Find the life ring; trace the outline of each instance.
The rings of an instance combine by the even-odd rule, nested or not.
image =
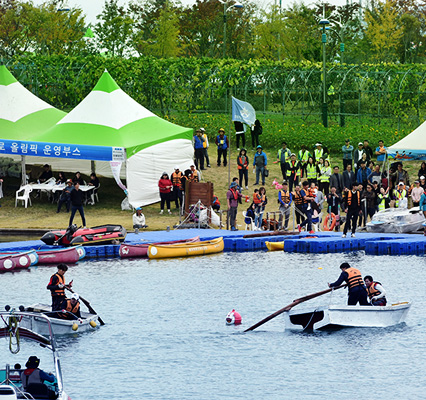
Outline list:
[[[324,220],[323,227],[325,232],[326,231],[333,231],[334,228],[336,224],[336,215],[333,213],[329,214],[327,214]],[[331,216],[331,218],[332,220],[330,228],[328,225],[329,225],[328,223]]]

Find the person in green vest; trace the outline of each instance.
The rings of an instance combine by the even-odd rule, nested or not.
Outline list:
[[[380,192],[377,197],[378,206],[378,210],[381,211],[385,210],[385,209],[389,208],[390,199],[389,198],[389,191],[388,193],[389,188],[388,187],[385,191],[384,187],[380,188]]]
[[[404,187],[405,186],[403,182],[399,182],[397,189],[394,190],[395,206],[395,208],[407,208],[407,192]]]
[[[298,184],[299,177],[301,172],[301,169],[300,162],[296,160],[296,154],[292,153],[289,162],[287,162],[286,168],[286,172],[287,180],[289,184],[290,192],[292,192],[293,186]]]
[[[311,183],[317,183],[317,167],[312,156],[309,156],[308,159],[307,163],[305,166],[306,179],[308,180],[309,184],[310,187]]]
[[[325,152],[324,148],[323,148],[321,143],[317,142],[315,146],[317,147],[314,150],[314,160],[317,165],[319,164],[319,162],[320,158],[327,159],[328,159],[328,155]]]
[[[287,144],[286,142],[282,142],[282,148],[279,149],[277,155],[277,162],[279,162],[281,168],[283,179],[286,180],[286,165],[290,160],[291,155],[291,151],[287,148]]]
[[[321,161],[323,160],[321,157],[318,167],[318,172],[319,190],[324,193],[326,197],[329,193],[329,184],[332,171],[330,164],[328,160],[324,160],[323,164]]]
[[[307,150],[305,145],[303,145],[302,144],[301,149],[298,153],[298,160],[300,164],[301,170],[301,174],[300,178],[302,179],[304,177],[303,172],[304,174],[305,167],[308,161],[308,159],[311,155],[309,151]]]

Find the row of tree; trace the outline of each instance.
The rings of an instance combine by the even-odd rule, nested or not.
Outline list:
[[[30,2],[11,0],[0,0],[0,56],[6,58],[29,53],[44,55],[82,55],[99,53],[122,57],[149,55],[160,58],[177,57],[201,57],[247,59],[259,58],[272,60],[311,61],[321,61],[321,29],[318,21],[324,17],[331,22],[327,35],[327,53],[330,60],[348,63],[379,62],[424,63],[426,59],[426,0],[369,0],[365,9],[354,3],[339,7],[321,2],[311,5],[296,2],[281,9],[275,5],[263,11],[251,0],[244,1],[242,8],[233,7],[235,0],[198,0],[191,6],[184,6],[177,0],[131,0],[126,7],[118,5],[117,0],[106,0],[101,14],[97,16],[97,23],[89,29],[82,9],[67,9],[62,0],[55,0],[36,6]]]

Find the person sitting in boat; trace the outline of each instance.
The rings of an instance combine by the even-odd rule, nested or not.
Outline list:
[[[133,215],[132,220],[133,218],[133,228],[136,229],[140,229],[148,227],[145,224],[145,217],[143,213],[142,212],[142,207],[138,207],[137,206],[136,211]]]
[[[63,309],[61,307],[62,303],[65,299],[65,285],[66,287],[64,275],[68,269],[67,265],[63,264],[59,264],[57,267],[58,268],[58,272],[51,276],[47,289],[51,291],[52,299],[52,311],[55,311]],[[68,285],[68,287],[72,287],[72,280]]]
[[[71,298],[63,300],[62,304],[61,305],[61,310],[64,311],[68,311],[67,313],[63,312],[58,312],[57,314],[58,318],[70,320],[81,319],[80,307],[79,296],[77,293],[73,293],[71,297]]]
[[[370,300],[370,304],[374,306],[385,306],[387,303],[386,296],[385,298],[386,293],[383,287],[380,282],[374,282],[372,276],[368,275],[364,277],[364,281],[367,288],[367,290],[368,296]]]
[[[52,391],[48,386],[44,384],[44,381],[51,382],[51,383],[55,382],[55,377],[53,374],[49,374],[38,368],[40,363],[40,359],[35,356],[30,356],[26,364],[26,368],[21,374],[22,387],[25,392],[29,393],[36,398],[40,398],[41,392],[44,391],[43,398],[56,398],[55,392]],[[43,385],[41,389],[39,385]]]
[[[358,303],[361,305],[369,305],[367,298],[367,291],[363,281],[362,276],[359,270],[350,266],[347,262],[340,264],[340,268],[342,271],[337,281],[328,284],[329,287],[332,288],[339,286],[344,282],[346,282],[348,286],[348,305],[355,305]]]

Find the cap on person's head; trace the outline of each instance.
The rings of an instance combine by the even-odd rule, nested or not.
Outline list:
[[[72,183],[72,180],[71,179],[67,179],[66,183]]]
[[[345,142],[350,142],[350,139],[346,139]]]
[[[224,128],[220,128],[219,131],[220,132],[225,132],[225,129]]]
[[[257,147],[258,150],[259,148],[262,149],[262,147],[263,146],[259,145]]]
[[[238,185],[237,184],[235,181],[231,183],[229,187],[232,188]]]
[[[345,269],[350,268],[350,266],[346,261],[344,264],[343,262],[340,266],[340,269]]]
[[[26,367],[29,369],[33,369],[38,368],[38,367],[40,363],[40,359],[36,356],[30,356],[27,362],[26,363]]]
[[[358,146],[363,146],[363,144],[364,143],[360,142],[359,141]]]
[[[179,170],[179,168],[180,167],[176,166],[175,165],[174,170]]]
[[[202,132],[206,131],[205,130],[205,128],[201,127],[198,129]]]
[[[168,175],[167,172],[163,172],[162,175],[162,176],[167,175]]]
[[[425,176],[421,175],[423,176],[420,176],[420,180],[425,180]]]
[[[416,184],[417,184],[421,183],[417,180],[413,182]]]
[[[58,270],[68,271],[66,270],[68,270],[68,266],[65,264],[60,264],[57,266]]]
[[[71,297],[71,299],[76,300],[78,301],[79,299],[79,295],[77,293],[73,293]]]
[[[296,156],[296,154],[295,153],[291,153],[291,156]]]
[[[138,207],[137,206],[136,211],[141,211],[144,209],[142,207]]]
[[[320,143],[316,143],[315,146],[322,146],[322,144]]]
[[[403,182],[399,182],[398,186],[404,186],[404,183]]]
[[[195,165],[193,164],[189,166],[191,167],[190,168],[194,167],[195,169]]]

